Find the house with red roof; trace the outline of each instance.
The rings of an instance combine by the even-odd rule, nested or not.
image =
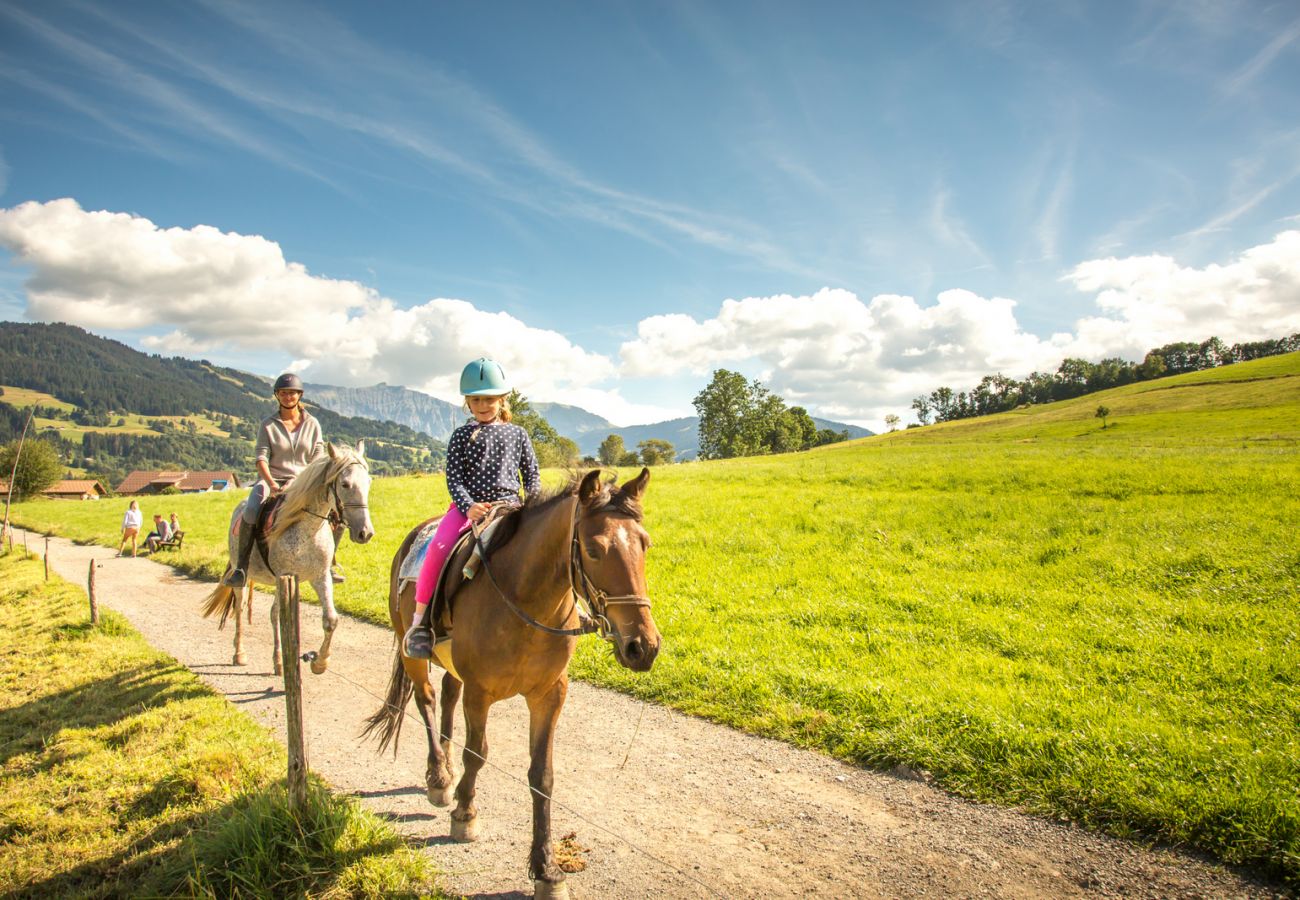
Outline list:
[[[81,479],[64,479],[41,492],[43,496],[55,499],[90,500],[97,500],[108,495],[108,491],[99,480]],[[8,496],[9,486],[7,481],[0,480],[0,497]]]
[[[237,475],[228,471],[209,471],[199,472],[177,471],[144,471],[138,470],[130,473],[117,488],[117,493],[123,495],[139,495],[158,494],[172,486],[182,493],[193,493],[230,490],[241,487]]]

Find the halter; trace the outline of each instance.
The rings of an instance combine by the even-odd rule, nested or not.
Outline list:
[[[539,622],[515,604],[500,587],[491,571],[486,552],[477,531],[471,532],[482,562],[482,567],[496,591],[508,608],[525,623],[546,633],[561,636],[578,636],[599,632],[602,639],[615,644],[619,634],[605,614],[610,605],[651,606],[650,598],[639,595],[608,595],[594,584],[586,572],[582,562],[578,523],[580,519],[581,501],[577,501],[571,526],[572,536],[570,545],[569,590],[576,606],[582,599],[589,616],[577,628],[559,629]]]

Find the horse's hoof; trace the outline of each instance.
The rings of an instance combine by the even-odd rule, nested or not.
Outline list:
[[[451,822],[451,836],[452,840],[463,843],[473,842],[479,840],[479,831],[477,817],[462,821],[457,819],[453,816]]]
[[[310,669],[313,674],[319,675],[325,673],[327,669],[328,663],[325,659],[319,659],[312,660],[310,664]]]
[[[445,787],[427,787],[427,800],[434,806],[440,808],[445,808],[451,804],[453,797],[453,788],[449,785]]]
[[[233,664],[239,666],[247,665],[246,655],[241,651],[233,656]]]
[[[569,900],[569,892],[567,886],[567,881],[553,882],[547,882],[539,879],[534,881],[534,900]]]

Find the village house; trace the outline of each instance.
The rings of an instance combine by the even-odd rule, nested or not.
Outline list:
[[[65,479],[42,491],[42,495],[53,499],[94,500],[107,496],[108,491],[98,480],[80,479]],[[9,490],[7,481],[0,481],[0,497],[7,497]]]
[[[195,493],[213,491],[224,491],[240,487],[239,479],[233,472],[223,471],[190,472],[180,471],[137,471],[130,473],[117,488],[117,493],[121,495],[141,495],[158,494],[171,486],[181,493]]]

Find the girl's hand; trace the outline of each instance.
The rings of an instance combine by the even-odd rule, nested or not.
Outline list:
[[[477,523],[483,519],[489,512],[491,504],[479,502],[472,505],[467,512],[467,517],[472,523]]]

